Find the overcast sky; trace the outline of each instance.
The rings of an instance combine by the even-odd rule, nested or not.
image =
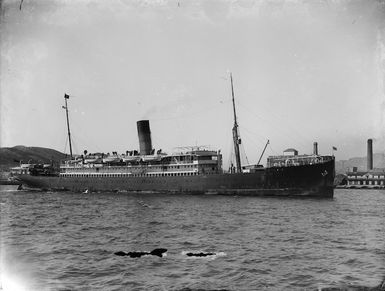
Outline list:
[[[383,152],[385,147],[385,99],[384,88],[385,66],[385,1],[212,1],[188,1],[180,0],[136,1],[6,0],[2,2],[1,27],[1,147],[20,145],[48,147],[68,152],[63,93],[69,94],[70,123],[76,152],[88,151],[119,152],[138,148],[136,121],[149,118],[154,147],[170,150],[178,146],[210,145],[223,151],[225,164],[232,150],[231,131],[233,122],[229,71],[233,74],[236,103],[243,146],[250,163],[256,163],[267,139],[271,142],[266,155],[281,154],[284,149],[294,147],[302,153],[311,153],[313,141],[318,141],[320,153],[330,155],[332,146],[337,146],[337,159],[366,155],[366,139],[375,137],[374,152]]]

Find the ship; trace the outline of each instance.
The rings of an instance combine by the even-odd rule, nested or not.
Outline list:
[[[234,123],[232,131],[235,162],[227,172],[223,168],[221,151],[199,146],[180,148],[175,153],[165,153],[160,150],[155,151],[152,146],[150,124],[149,120],[137,120],[137,127],[139,143],[139,150],[126,151],[123,155],[116,152],[106,155],[102,153],[85,153],[77,156],[72,154],[71,139],[68,112],[68,103],[69,95],[64,95],[65,103],[63,107],[66,111],[70,158],[63,161],[58,169],[48,165],[32,165],[17,174],[17,178],[25,186],[44,190],[69,191],[82,193],[97,192],[124,192],[190,194],[204,194],[292,197],[305,197],[332,198],[334,192],[335,160],[333,155],[319,155],[317,142],[313,144],[313,153],[300,155],[295,149],[288,149],[281,155],[267,157],[266,167],[259,163],[269,142],[267,142],[258,163],[254,165],[241,165],[240,150],[241,139],[239,133],[234,95],[233,79],[230,73]]]

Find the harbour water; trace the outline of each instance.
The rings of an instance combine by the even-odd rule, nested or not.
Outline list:
[[[219,289],[234,290],[318,290],[324,287],[360,286],[377,286],[385,276],[385,190],[347,190],[337,189],[334,199],[287,199],[249,197],[165,195],[122,193],[93,193],[83,194],[47,192],[7,191],[1,192],[1,285],[4,290],[213,290]],[[113,254],[118,251],[150,251],[156,248],[168,248],[167,257],[146,256],[139,258],[121,257]],[[217,254],[205,257],[187,257],[186,252],[212,252]]]

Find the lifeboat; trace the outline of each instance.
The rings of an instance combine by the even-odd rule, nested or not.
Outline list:
[[[86,164],[90,164],[99,163],[103,160],[99,157],[97,156],[90,156],[88,157],[87,157],[84,159],[84,163]]]
[[[118,156],[108,156],[102,159],[103,161],[103,163],[107,163],[118,162],[122,159]]]
[[[141,156],[126,156],[122,158],[123,162],[139,162],[141,160]]]

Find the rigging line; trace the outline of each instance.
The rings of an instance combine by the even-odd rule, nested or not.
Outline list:
[[[89,147],[90,146],[94,148],[96,148],[97,151],[102,152],[101,148],[98,145],[93,138],[92,138],[83,130],[84,126],[80,126],[76,119],[74,117],[71,121],[74,126],[72,126],[76,128],[75,134],[72,132],[73,139],[77,138],[76,139],[81,141],[81,143],[83,143],[85,147]],[[85,141],[82,137],[81,139],[78,134],[81,136],[86,138],[86,140]]]
[[[79,140],[87,147],[91,144],[96,150],[100,152],[102,151],[101,149],[95,141],[95,140],[90,137],[87,133],[89,131],[84,131],[84,122],[81,126],[77,121],[77,117],[79,117],[79,114],[75,114],[78,112],[76,109],[71,111],[72,115],[71,123],[73,128],[77,129],[75,131],[71,130],[72,139],[73,143],[75,139]],[[85,144],[85,140],[79,137],[76,133],[80,134],[80,136],[84,136],[87,140]],[[71,97],[73,97],[72,94]]]
[[[209,112],[214,111],[212,110],[217,109],[219,110],[221,106],[215,105],[212,106],[207,108],[203,110],[201,110],[188,114],[181,113],[180,115],[177,115],[173,117],[157,118],[152,118],[153,121],[169,120],[182,119],[196,118]],[[223,101],[222,103],[224,103]]]
[[[63,134],[61,135],[60,142],[64,148],[63,154],[67,155],[67,147],[69,144],[69,140],[67,126],[65,115],[64,113],[64,122],[62,123],[63,127]],[[64,143],[63,141],[64,138]],[[69,156],[69,153],[68,154]]]
[[[67,147],[68,137],[69,136],[67,136],[64,146],[64,152],[62,152],[66,154]]]
[[[288,120],[290,123],[290,120],[284,119],[283,119],[281,115],[276,114],[274,108],[271,108],[269,103],[268,105],[267,103],[267,107],[270,107],[270,111],[269,109],[268,111],[275,119],[280,120],[285,123],[288,123]],[[298,131],[297,130],[295,125],[289,123],[290,124],[288,124],[295,133],[300,137],[306,140],[308,139],[304,136]]]
[[[232,144],[233,140],[232,142],[232,137],[231,130],[226,130],[225,133],[225,141],[230,141]],[[231,128],[231,126],[228,127]]]
[[[264,118],[257,114],[249,110],[247,106],[242,105],[244,104],[239,104],[241,105],[239,106],[252,116],[258,118],[263,121],[267,123],[268,124],[270,124],[275,125],[271,121],[266,118]],[[277,120],[281,120],[283,124],[284,123],[287,124],[287,120],[283,120],[282,118],[278,118],[273,111],[269,111],[269,115],[274,117]],[[298,136],[302,138],[302,136],[298,134],[298,132],[293,129],[293,131],[295,131]]]
[[[266,120],[255,114],[250,112],[248,109],[243,106],[240,106],[240,108],[244,110],[248,113],[252,115],[254,117],[256,117],[260,119],[276,129],[280,132],[290,140],[290,142],[298,143],[299,142],[302,146],[306,146],[305,142],[299,141],[290,135],[287,131],[283,130],[283,128],[278,126],[277,125]]]
[[[268,148],[273,154],[274,155],[276,156],[279,155],[278,152],[275,151],[271,145],[271,143],[269,143]]]
[[[231,132],[230,130],[226,130],[225,133],[226,131],[225,137],[225,141],[228,141],[228,143],[225,147],[221,147],[225,150],[223,152],[222,150],[222,155],[225,151],[228,154],[227,159],[227,165],[223,165],[223,169],[225,169],[225,166],[229,167],[231,163],[232,159],[233,143]],[[224,158],[223,161],[225,161]],[[230,126],[229,128],[231,128]]]
[[[82,151],[79,151],[79,143],[78,145],[77,141],[80,141],[81,144],[86,144],[83,139],[78,136],[76,132],[74,134],[72,131],[71,136],[72,134],[72,139],[71,139],[73,147],[75,151],[74,152],[79,155],[83,153],[83,149]]]
[[[247,131],[246,129],[246,134],[244,134],[244,136],[246,135],[247,137],[247,139],[244,138],[243,140],[251,141],[254,147],[255,145],[255,148],[260,148],[258,147],[262,146],[262,148],[266,145],[266,141],[265,143],[266,138],[264,136],[264,141],[262,142],[258,142],[258,143],[252,138],[250,136],[247,132]],[[247,155],[246,157],[248,164],[250,164],[247,158]],[[245,156],[246,154],[246,152],[244,148],[243,149],[245,152]],[[243,148],[243,144],[244,144],[243,142],[242,146]],[[243,127],[242,130],[244,129]]]
[[[165,146],[167,144],[168,140],[166,139],[160,138],[158,134],[151,132],[152,145],[154,146],[156,144],[159,148],[160,150],[161,145]],[[163,152],[163,149],[162,150]]]
[[[74,152],[78,154],[79,154],[78,147],[77,148],[77,143],[75,143],[75,140],[79,140],[77,139],[71,139],[73,147],[75,150]],[[72,136],[74,136],[73,134]]]
[[[277,120],[283,124],[287,125],[292,133],[296,135],[298,137],[298,141],[296,138],[296,142],[298,142],[303,146],[307,147],[309,143],[313,143],[312,142],[309,138],[305,136],[297,129],[299,127],[294,126],[291,122],[290,124],[291,119],[289,118],[287,118],[285,119],[280,116],[273,113],[272,116]]]
[[[61,144],[64,146],[64,151],[62,152],[66,154],[67,144],[68,140],[68,136],[64,131],[63,136],[64,138],[65,136],[64,141],[65,142]],[[61,140],[62,142],[62,137]]]
[[[240,143],[242,151],[241,150],[242,156],[242,158],[246,158],[245,159],[248,165],[249,163],[248,158],[245,150],[243,145],[243,141],[241,138],[241,143]],[[239,126],[238,127],[238,135],[240,139],[241,135],[241,134]]]
[[[101,148],[98,146],[94,146],[96,145],[91,144],[91,148],[89,142],[87,142],[87,139],[82,139],[84,138],[77,136],[79,135],[74,135],[75,138],[76,136],[76,140],[80,142],[80,147],[81,145],[83,149],[79,152],[77,152],[81,154],[85,151],[83,150],[87,150],[89,153],[96,152],[103,152]],[[78,151],[78,148],[77,149]]]
[[[251,138],[250,141],[251,139],[253,146],[252,144],[252,149],[254,149],[259,150],[262,146],[262,148],[264,147],[266,143],[262,144],[262,143],[259,144],[255,143]]]
[[[296,134],[301,140],[303,140],[307,141],[306,144],[300,141],[300,143],[304,146],[306,146],[310,141],[310,140],[302,135],[294,126],[290,124],[288,119],[284,119],[278,115],[274,113],[274,110],[268,110],[270,116],[274,117],[273,118],[279,122],[280,122],[286,126],[289,126],[292,132]],[[254,113],[252,113],[245,105],[244,107],[241,103],[241,107],[244,109],[249,113],[254,116],[254,115],[262,120],[266,121],[269,125],[270,123],[270,121],[266,119],[262,118]]]
[[[229,168],[232,163],[233,165],[234,155],[235,157],[234,153],[233,142],[234,141],[230,140],[229,147],[230,149],[228,159],[228,166]]]
[[[241,156],[244,156],[247,164],[248,166],[250,164],[245,150],[242,142],[241,145],[243,155]]]
[[[258,137],[258,142],[256,143],[255,140],[251,139],[255,144],[260,143],[259,144],[264,146],[265,144],[266,137],[259,135],[247,129],[248,128],[241,127],[241,129],[242,129],[244,133],[246,133],[247,136],[254,135],[252,136]],[[263,142],[261,141],[259,141],[259,139],[263,140]]]

